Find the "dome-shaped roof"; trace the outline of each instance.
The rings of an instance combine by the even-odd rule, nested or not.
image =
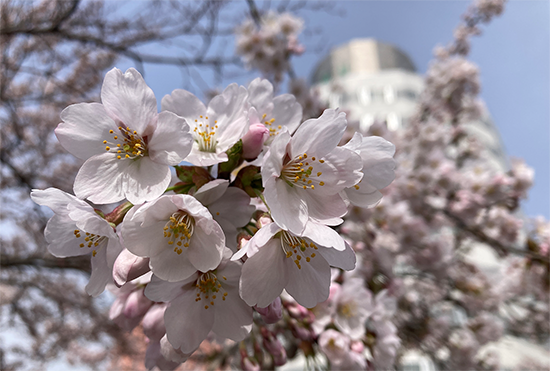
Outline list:
[[[364,38],[366,39],[354,39],[347,43],[332,49],[330,53],[316,67],[312,75],[311,82],[314,84],[330,80],[338,76],[342,76],[351,72],[356,73],[374,73],[382,70],[393,69],[399,69],[414,72],[416,71],[415,67],[410,58],[402,51],[395,46],[378,41],[374,39]]]

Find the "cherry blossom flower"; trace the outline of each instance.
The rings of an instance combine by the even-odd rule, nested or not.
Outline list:
[[[363,162],[363,167],[361,171],[364,175],[360,182],[351,187],[345,189],[345,193],[350,202],[356,206],[365,207],[371,206],[377,203],[383,197],[379,190],[389,185],[395,179],[395,170],[396,163],[393,157],[395,150],[395,146],[391,143],[380,137],[375,136],[363,137],[360,133],[356,133],[353,137],[344,147],[356,152],[360,155]]]
[[[355,253],[333,229],[317,223],[311,222],[306,225],[303,236],[298,236],[280,227],[275,223],[268,224],[259,230],[254,236],[238,253],[233,256],[232,260],[239,259],[246,254],[248,258],[244,264],[240,284],[240,295],[250,306],[267,307],[284,289],[301,305],[310,308],[328,298],[331,275],[330,265],[347,270],[355,268]]]
[[[247,89],[234,83],[228,86],[221,94],[215,96],[206,107],[198,98],[188,91],[181,89],[177,89],[162,99],[162,110],[172,112],[186,119],[190,127],[190,132],[194,140],[191,152],[185,160],[199,166],[208,166],[227,161],[228,157],[225,152],[243,137],[248,130],[249,124],[247,118],[248,104],[246,100],[247,96]]]
[[[273,142],[264,159],[262,170],[262,179],[265,190],[264,195],[274,221],[284,229],[298,235],[302,233],[308,220],[310,219],[329,225],[336,225],[342,222],[341,218],[347,211],[347,207],[339,192],[358,183],[362,177],[361,171],[362,165],[361,157],[353,151],[337,146],[345,130],[347,124],[344,113],[328,108],[319,119],[311,119],[304,122],[292,137],[286,132],[280,133]]]
[[[370,291],[365,288],[365,284],[362,278],[353,277],[346,280],[336,294],[334,300],[334,323],[338,329],[353,339],[360,339],[365,333],[365,323],[373,311],[372,295]]]
[[[153,302],[144,296],[144,287],[151,280],[152,272],[126,283],[121,288],[109,287],[109,290],[117,297],[110,308],[109,315],[110,319],[126,331],[132,331],[142,320],[153,304]]]
[[[323,351],[330,361],[331,370],[362,370],[366,369],[366,361],[364,356],[359,352],[355,351],[349,338],[344,334],[332,329],[328,329],[321,334],[318,341],[321,349]]]
[[[189,133],[189,128],[184,119],[169,112],[158,113],[156,98],[139,73],[131,67],[124,74],[115,68],[106,74],[101,91],[102,104],[96,103],[82,103],[69,106],[61,114],[62,121],[54,131],[62,146],[75,156],[86,161],[77,174],[74,185],[75,196],[100,204],[117,202],[125,198],[135,205],[158,198],[170,183],[171,175],[169,166],[177,165],[188,155],[191,149],[192,139]]]
[[[229,181],[222,179],[216,179],[202,186],[193,196],[205,206],[208,208],[214,219],[222,228],[226,238],[226,246],[236,251],[237,245],[237,241],[238,229],[244,227],[250,222],[252,214],[255,210],[254,206],[250,205],[250,197],[242,189],[234,187],[229,187]]]
[[[239,296],[238,282],[241,272],[241,263],[225,260],[216,269],[206,272],[197,272],[184,280],[176,282],[166,282],[155,276],[145,289],[146,296],[156,302],[170,302],[164,317],[168,340],[173,347],[185,354],[192,353],[208,335],[210,331],[222,338],[227,338],[237,341],[242,340],[250,331],[252,323],[252,315],[253,311]],[[230,250],[226,249],[226,256],[230,257]]]
[[[137,209],[132,209],[126,216],[122,226],[122,234],[125,246],[129,251],[138,256],[150,258],[150,266],[156,276],[168,281],[177,281],[188,278],[198,270],[206,272],[217,267],[222,258],[222,254],[225,244],[225,238],[222,229],[205,207],[193,197],[188,195],[166,195]]]
[[[300,54],[304,51],[304,47],[298,43],[298,35],[301,31],[303,26],[303,20],[289,13],[278,13],[270,11],[262,15],[262,23],[258,26],[253,19],[246,19],[236,30],[236,53],[240,55],[245,63],[249,68],[258,68],[264,75],[273,77],[275,81],[281,81],[283,73],[290,66],[289,61],[289,57],[293,54]]]
[[[302,108],[295,98],[292,94],[283,94],[273,98],[273,86],[268,80],[257,78],[248,85],[248,101],[251,106],[249,113],[249,120],[251,124],[262,123],[269,129],[269,137],[265,144],[269,145],[273,140],[282,130],[286,130],[292,134],[298,127],[302,118]]]
[[[44,190],[32,190],[31,195],[32,200],[38,204],[49,207],[54,212],[54,216],[49,220],[44,232],[49,252],[58,258],[91,254],[91,260],[92,270],[90,280],[85,290],[89,295],[97,296],[103,292],[107,283],[112,282],[112,269],[115,260],[122,249],[118,236],[113,226],[99,215],[88,203],[58,189],[50,188]]]

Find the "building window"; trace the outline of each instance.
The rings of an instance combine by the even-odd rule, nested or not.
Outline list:
[[[406,88],[406,89],[399,90],[396,95],[400,98],[409,99],[407,100],[416,101],[418,97],[418,96],[417,92],[411,89]]]
[[[400,117],[394,112],[392,112],[387,115],[386,122],[388,130],[392,131],[396,131],[400,129],[401,127]]]
[[[360,130],[362,133],[366,133],[367,131],[374,122],[374,116],[368,112],[361,117],[360,124]]]
[[[377,101],[383,99],[383,92],[379,89],[374,88],[371,92],[372,101]]]
[[[383,92],[384,100],[386,104],[392,104],[395,100],[395,92],[392,86],[390,85],[386,85],[385,87],[384,85]]]
[[[357,93],[358,97],[358,101],[359,101],[361,105],[368,105],[370,104],[372,99],[371,94],[371,92],[369,88],[365,86],[361,87],[360,87]]]

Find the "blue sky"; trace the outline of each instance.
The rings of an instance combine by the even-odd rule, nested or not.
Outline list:
[[[502,15],[482,29],[484,34],[474,38],[472,43],[471,60],[480,67],[482,89],[481,94],[500,132],[503,143],[508,156],[523,158],[535,171],[535,184],[523,206],[525,214],[531,216],[540,214],[550,218],[550,57],[550,1],[509,1]],[[453,30],[460,20],[460,16],[468,7],[469,1],[344,1],[338,3],[338,8],[346,11],[345,15],[341,17],[318,13],[308,19],[311,26],[327,25],[321,29],[329,46],[334,46],[358,37],[372,37],[398,46],[410,56],[420,73],[425,73],[432,57],[432,51],[435,45],[445,45],[451,40]],[[318,57],[310,54],[294,60],[298,75],[309,75]]]
[[[542,215],[550,219],[550,1],[508,1],[504,14],[482,28],[483,35],[473,38],[471,60],[479,66],[481,73],[482,90],[481,94],[501,134],[502,141],[509,157],[523,158],[535,171],[535,184],[523,206],[524,213],[529,216]],[[310,47],[310,51],[292,61],[298,76],[309,77],[318,60],[326,54],[332,47],[346,42],[353,38],[370,37],[396,45],[410,56],[420,73],[425,73],[431,59],[434,46],[447,44],[452,38],[452,32],[470,3],[469,1],[338,1],[333,12],[305,12],[307,27],[314,35],[300,37],[303,43]],[[147,65],[145,79],[154,90],[158,100],[176,88],[181,88],[180,73],[170,67]],[[322,45],[320,53],[311,51]],[[247,79],[236,79],[244,85]],[[178,75],[175,80],[172,71]],[[344,15],[336,15],[342,11]],[[225,85],[232,81],[226,80]]]

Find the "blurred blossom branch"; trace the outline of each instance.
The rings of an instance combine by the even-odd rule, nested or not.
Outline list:
[[[297,13],[332,9],[332,3],[300,1],[271,2],[165,1],[124,3],[76,0],[34,2],[9,0],[1,2],[0,132],[1,209],[0,312],[10,331],[25,330],[27,344],[0,343],[0,368],[44,367],[64,355],[70,364],[83,363],[95,369],[172,369],[182,364],[190,369],[274,369],[301,355],[311,368],[393,370],[410,350],[418,350],[440,369],[497,370],[499,357],[478,350],[508,333],[542,342],[547,341],[550,258],[550,224],[542,219],[529,221],[519,216],[520,203],[533,183],[533,170],[518,160],[506,171],[490,162],[469,124],[483,119],[485,109],[478,96],[481,87],[478,68],[468,58],[471,37],[481,34],[480,27],[504,11],[503,0],[477,0],[469,7],[448,46],[436,48],[416,113],[401,133],[390,131],[385,123],[376,122],[362,133],[343,111],[327,108],[317,91],[293,72],[292,60],[306,50],[299,38],[306,22]],[[246,86],[230,83],[222,92],[207,90],[204,103],[191,92],[178,88],[162,99],[160,114],[157,99],[142,77],[150,64],[179,67],[187,89],[210,89],[203,76],[209,75],[218,85],[225,77],[249,72],[262,74]],[[474,253],[478,248],[497,253],[498,272],[488,272]],[[137,67],[123,72],[112,65],[130,61]],[[235,50],[228,50],[227,37],[235,36]],[[289,94],[277,94],[286,78]],[[113,295],[94,298],[101,294],[107,288]]]

